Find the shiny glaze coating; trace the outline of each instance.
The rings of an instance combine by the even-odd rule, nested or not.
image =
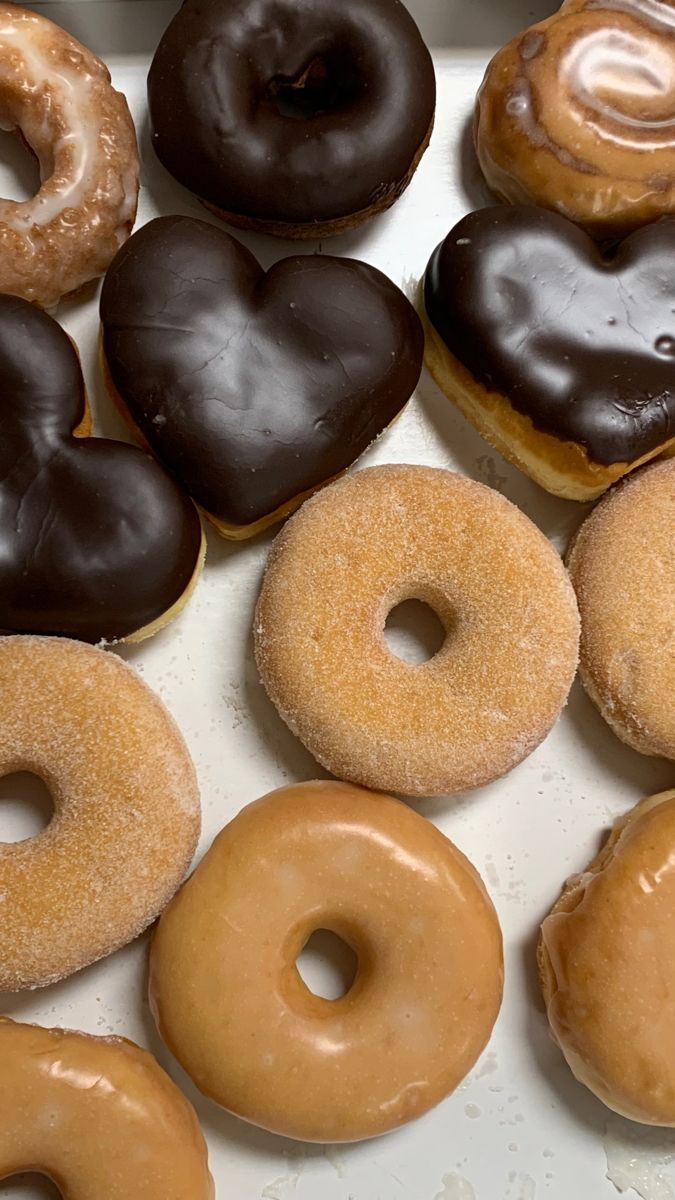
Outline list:
[[[23,202],[0,199],[0,291],[22,296],[47,308],[55,305],[63,297],[102,273],[130,232],[136,215],[139,165],[134,127],[124,95],[113,89],[106,65],[65,31],[47,19],[17,5],[2,3],[0,7],[0,128],[19,132],[39,161],[42,182],[36,196]]]
[[[478,156],[487,181],[497,194],[514,203],[535,203],[557,210],[602,238],[621,236],[675,209],[675,14],[671,0],[568,0],[554,16],[529,28],[501,49],[489,65],[476,103],[475,138]]]
[[[0,631],[60,634],[94,642],[118,639],[144,631],[177,604],[188,590],[200,562],[202,536],[198,513],[160,467],[135,447],[103,439],[75,436],[73,431],[86,432],[89,424],[83,380],[77,354],[67,335],[52,318],[22,299],[0,295],[0,512]]]
[[[149,74],[148,88],[153,144],[161,161],[182,184],[224,213],[296,226],[321,224],[392,204],[407,182],[413,164],[430,133],[435,107],[435,81],[432,60],[409,13],[399,0],[235,0],[186,0],[161,40]]]
[[[500,1005],[502,986],[502,944],[497,918],[479,875],[465,857],[430,823],[394,799],[335,782],[301,784],[278,790],[247,807],[221,832],[199,867],[163,915],[153,940],[150,967],[150,1001],[164,1039],[200,1088],[224,1107],[255,1124],[298,1139],[325,1142],[348,1141],[375,1136],[421,1115],[459,1085],[487,1042]],[[308,991],[295,962],[311,933],[320,928],[331,930],[353,947],[359,963],[354,984],[341,999],[329,1001]]]
[[[182,735],[159,699],[119,656],[70,639],[24,636],[0,637],[0,777],[16,771],[31,771],[47,783],[55,808],[48,827],[29,839],[0,845],[0,992],[47,986],[112,953],[138,936],[162,911],[186,875],[200,833],[200,803],[195,771]]]
[[[282,530],[271,551],[254,618],[255,655],[262,682],[283,719],[322,765],[340,778],[372,788],[422,796],[461,792],[490,783],[520,763],[546,737],[565,703],[577,667],[579,627],[575,598],[560,558],[543,534],[521,511],[493,489],[443,469],[395,463],[352,473],[307,501]],[[388,615],[401,601],[419,599],[436,612],[448,635],[437,653],[425,663],[406,663],[392,652],[383,634]]]
[[[587,235],[561,216],[526,206],[481,209],[460,221],[432,255],[425,277],[424,293],[427,316],[455,358],[486,391],[506,397],[512,406],[530,419],[535,429],[583,446],[592,462],[601,464],[630,463],[658,450],[675,437],[675,275],[671,265],[675,257],[675,219],[668,219],[633,233],[613,251],[604,255]]]
[[[0,1016],[0,1180],[24,1171],[37,1171],[49,1177],[67,1200],[213,1200],[214,1190],[207,1163],[207,1149],[193,1108],[152,1056],[130,1042],[116,1037],[96,1037],[73,1031],[15,1023]]]
[[[597,859],[581,875],[573,877],[549,916],[543,921],[539,949],[541,981],[552,1031],[576,1077],[612,1109],[633,1120],[647,1124],[675,1127],[675,956],[672,951],[675,904],[675,790],[644,800],[617,824]]]
[[[106,277],[101,299],[104,355],[112,382],[127,412],[152,450],[206,512],[227,527],[246,527],[286,506],[288,512],[297,496],[316,488],[349,466],[399,413],[417,384],[422,365],[423,335],[418,316],[402,292],[377,269],[353,260],[308,255],[282,259],[265,274],[250,252],[218,227],[184,217],[165,217],[147,224],[123,248]]]

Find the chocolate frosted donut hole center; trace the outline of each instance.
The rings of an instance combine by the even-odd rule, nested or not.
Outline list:
[[[318,54],[298,73],[292,76],[276,75],[269,81],[265,90],[266,99],[280,116],[300,120],[310,120],[332,112],[347,112],[363,93],[366,86],[352,54],[345,47],[336,47],[324,54]]]

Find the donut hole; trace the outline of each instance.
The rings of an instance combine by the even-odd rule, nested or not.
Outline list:
[[[358,959],[351,947],[335,933],[326,929],[317,929],[310,935],[297,958],[296,967],[307,988],[315,995],[328,1000],[338,1000],[348,993],[354,982],[358,967]]]
[[[445,643],[447,636],[447,628],[433,607],[425,601],[412,598],[398,603],[391,610],[386,618],[383,635],[390,652],[398,658],[412,665],[420,665],[429,661],[437,655]]]
[[[281,116],[297,120],[310,120],[332,112],[343,111],[351,106],[361,93],[362,87],[360,76],[348,56],[337,53],[333,55],[315,55],[296,77],[276,76],[267,84],[267,98]]]
[[[16,131],[0,130],[0,196],[6,199],[19,202],[25,202],[35,197],[41,186],[40,166],[37,158],[21,134]]]
[[[49,789],[42,778],[30,771],[20,771],[6,774],[0,778],[0,844],[22,842],[35,837],[45,830],[50,823],[54,814],[54,804]]]
[[[14,1175],[0,1182],[0,1199],[5,1200],[61,1200],[62,1194],[57,1186],[45,1175],[35,1172],[28,1172]]]

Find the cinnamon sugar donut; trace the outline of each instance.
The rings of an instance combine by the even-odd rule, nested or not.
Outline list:
[[[675,758],[675,461],[671,458],[646,467],[623,481],[599,503],[579,530],[568,556],[569,572],[578,597],[582,625],[580,664],[581,679],[589,695],[615,733],[632,748],[644,754]]]
[[[322,764],[339,777],[377,789],[413,794],[447,794],[481,786],[503,775],[535,749],[549,731],[564,704],[577,667],[578,617],[574,596],[560,559],[541,532],[508,500],[483,485],[441,469],[403,465],[370,468],[338,482],[305,503],[280,534],[270,556],[255,616],[255,653],[262,681],[285,722]],[[393,655],[382,636],[387,616],[397,604],[413,598],[426,602],[438,614],[448,634],[440,651],[422,666],[405,663]]]
[[[206,1146],[192,1106],[150,1055],[122,1037],[97,1037],[67,1030],[20,1024],[0,1017],[0,1180],[24,1171],[38,1171],[52,1180],[64,1197],[124,1200],[139,1196],[146,1200],[213,1200],[213,1184],[208,1170]]]
[[[479,160],[488,184],[501,197],[514,203],[535,203],[556,210],[603,239],[621,236],[675,209],[675,13],[671,0],[567,0],[556,14],[519,34],[491,60],[476,103],[475,140]]]
[[[502,987],[502,950],[499,923],[482,881],[469,861],[429,822],[398,801],[343,784],[324,782],[295,785],[275,791],[247,807],[220,833],[209,852],[162,917],[153,940],[150,967],[150,1000],[162,1037],[201,1090],[230,1111],[262,1127],[298,1139],[323,1142],[352,1141],[379,1135],[423,1114],[456,1088],[484,1048],[499,1010]],[[331,930],[352,947],[359,961],[354,983],[342,998],[330,1001],[310,992],[299,975],[295,961],[314,930]]]
[[[190,863],[200,830],[200,807],[194,768],[180,733],[161,702],[120,658],[75,641],[29,636],[0,637],[0,775],[26,770],[40,776],[50,789],[55,811],[49,826],[33,838],[13,844],[0,844],[0,991],[44,986],[72,973],[131,941],[155,919],[178,887]]]
[[[629,1119],[646,1124],[675,1127],[675,960],[672,917],[675,904],[675,790],[646,798],[616,824],[597,858],[580,874],[570,879],[557,903],[542,924],[538,953],[540,979],[552,1032],[575,1076],[609,1107]]]
[[[42,182],[36,197],[24,202],[0,199],[0,290],[48,307],[104,272],[133,226],[137,207],[139,163],[134,128],[125,97],[113,89],[107,68],[98,58],[52,21],[11,3],[0,4],[0,128],[18,131],[39,160]]]

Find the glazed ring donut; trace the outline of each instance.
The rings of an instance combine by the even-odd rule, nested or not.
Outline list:
[[[457,1087],[486,1045],[500,1006],[502,987],[502,943],[497,917],[475,868],[434,826],[397,800],[339,783],[305,783],[277,790],[244,809],[225,829],[160,920],[151,948],[150,1002],[163,1039],[202,1091],[236,1115],[288,1137],[319,1142],[353,1141],[379,1135],[423,1114]],[[330,1001],[311,993],[299,975],[295,961],[312,933],[319,928],[333,931],[353,948],[359,962],[354,983],[342,998]]]
[[[0,991],[43,986],[67,976],[131,941],[155,919],[180,884],[194,853],[200,827],[200,807],[194,768],[180,733],[162,703],[117,656],[73,641],[29,636],[0,637],[0,775],[30,770],[45,781],[54,801],[54,816],[45,830],[27,841],[0,845]]]
[[[24,202],[0,200],[0,292],[15,294],[44,307],[53,307],[63,297],[104,272],[132,228],[137,207],[139,163],[133,124],[124,96],[113,89],[106,66],[65,31],[47,19],[9,3],[0,4],[0,123],[3,128],[18,130],[39,161],[43,183],[34,198]]]
[[[434,117],[436,92],[433,64],[414,21],[400,0],[275,0],[186,0],[163,36],[149,72],[148,92],[153,144],[160,160],[174,177],[232,225],[292,238],[322,238],[345,232],[390,207],[407,186],[430,140]]]
[[[581,874],[573,877],[542,925],[538,953],[540,979],[551,1029],[574,1075],[613,1110],[634,1121],[652,1125],[675,1127],[675,1056],[672,1049],[675,1024],[675,963],[672,914],[675,903],[675,790],[642,800],[629,814],[619,820],[597,858]]]
[[[478,157],[488,185],[501,197],[514,203],[535,203],[558,211],[600,238],[617,238],[675,210],[675,25],[672,0],[567,0],[556,14],[521,33],[495,55],[489,66],[476,103],[475,138]]]
[[[609,725],[624,742],[641,753],[675,759],[675,459],[670,458],[644,468],[623,481],[598,504],[579,530],[568,555],[568,567],[577,595],[582,622],[580,672],[585,689]]]
[[[101,1200],[126,1200],[137,1196],[147,1200],[212,1200],[215,1190],[208,1170],[206,1146],[193,1107],[150,1055],[124,1038],[92,1036],[77,1032],[16,1023],[0,1017],[0,1180],[24,1171],[38,1171],[52,1180],[64,1197],[97,1197]]]
[[[578,616],[573,593],[560,559],[541,532],[507,499],[479,483],[437,468],[397,465],[367,469],[336,483],[307,502],[282,530],[271,552],[255,617],[255,653],[262,681],[284,720],[321,764],[340,777],[372,788],[417,795],[454,793],[486,784],[512,769],[544,739],[563,707],[577,667]],[[434,657],[422,665],[405,663],[391,653],[382,634],[388,613],[400,602],[414,598],[429,604],[448,631],[444,644]]]

